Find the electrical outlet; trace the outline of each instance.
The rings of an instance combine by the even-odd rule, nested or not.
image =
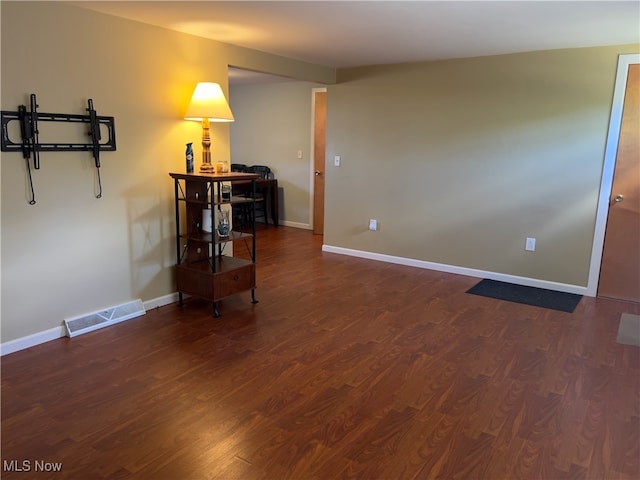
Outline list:
[[[526,239],[525,246],[525,250],[528,251],[535,251],[536,247],[536,238],[531,237],[527,237]]]
[[[374,219],[370,219],[369,222],[369,230],[373,231],[377,231],[378,227],[377,222],[378,221]]]

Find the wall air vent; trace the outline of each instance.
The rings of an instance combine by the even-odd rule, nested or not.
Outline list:
[[[142,300],[138,299],[137,300],[126,303],[95,312],[64,320],[67,332],[67,336],[71,338],[86,333],[137,317],[146,313]]]

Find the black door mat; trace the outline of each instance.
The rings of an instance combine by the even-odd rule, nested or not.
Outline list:
[[[568,293],[551,290],[508,283],[488,279],[484,279],[467,291],[467,293],[513,302],[572,313],[582,297],[582,295]]]

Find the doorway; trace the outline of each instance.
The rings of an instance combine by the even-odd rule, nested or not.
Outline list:
[[[627,231],[624,225],[630,221],[635,222],[636,229],[640,223],[640,213],[637,178],[632,182],[638,171],[638,109],[625,107],[625,99],[637,104],[638,86],[630,83],[628,88],[628,79],[634,82],[640,58],[638,54],[619,56],[604,163],[598,207],[587,293],[591,296],[600,296],[639,302],[638,247],[637,233],[633,226]],[[635,100],[631,96],[636,95]]]
[[[629,65],[616,159],[607,223],[597,296],[636,302],[640,302],[640,133],[640,64]]]
[[[313,149],[312,172],[313,194],[312,205],[313,233],[321,236],[324,232],[324,203],[325,181],[326,125],[326,88],[318,88],[312,90],[313,94],[312,100],[313,122]]]

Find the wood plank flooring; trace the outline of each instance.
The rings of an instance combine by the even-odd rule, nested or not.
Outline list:
[[[149,311],[145,316],[74,338],[58,340],[2,357],[2,479],[341,479],[640,479],[640,348],[615,343],[621,313],[640,314],[640,305],[584,297],[573,314],[504,302],[465,293],[478,279],[320,252],[323,239],[301,229],[271,227],[258,231],[258,305],[251,305],[248,292],[221,302],[221,319],[212,318],[210,304],[195,299]]]

